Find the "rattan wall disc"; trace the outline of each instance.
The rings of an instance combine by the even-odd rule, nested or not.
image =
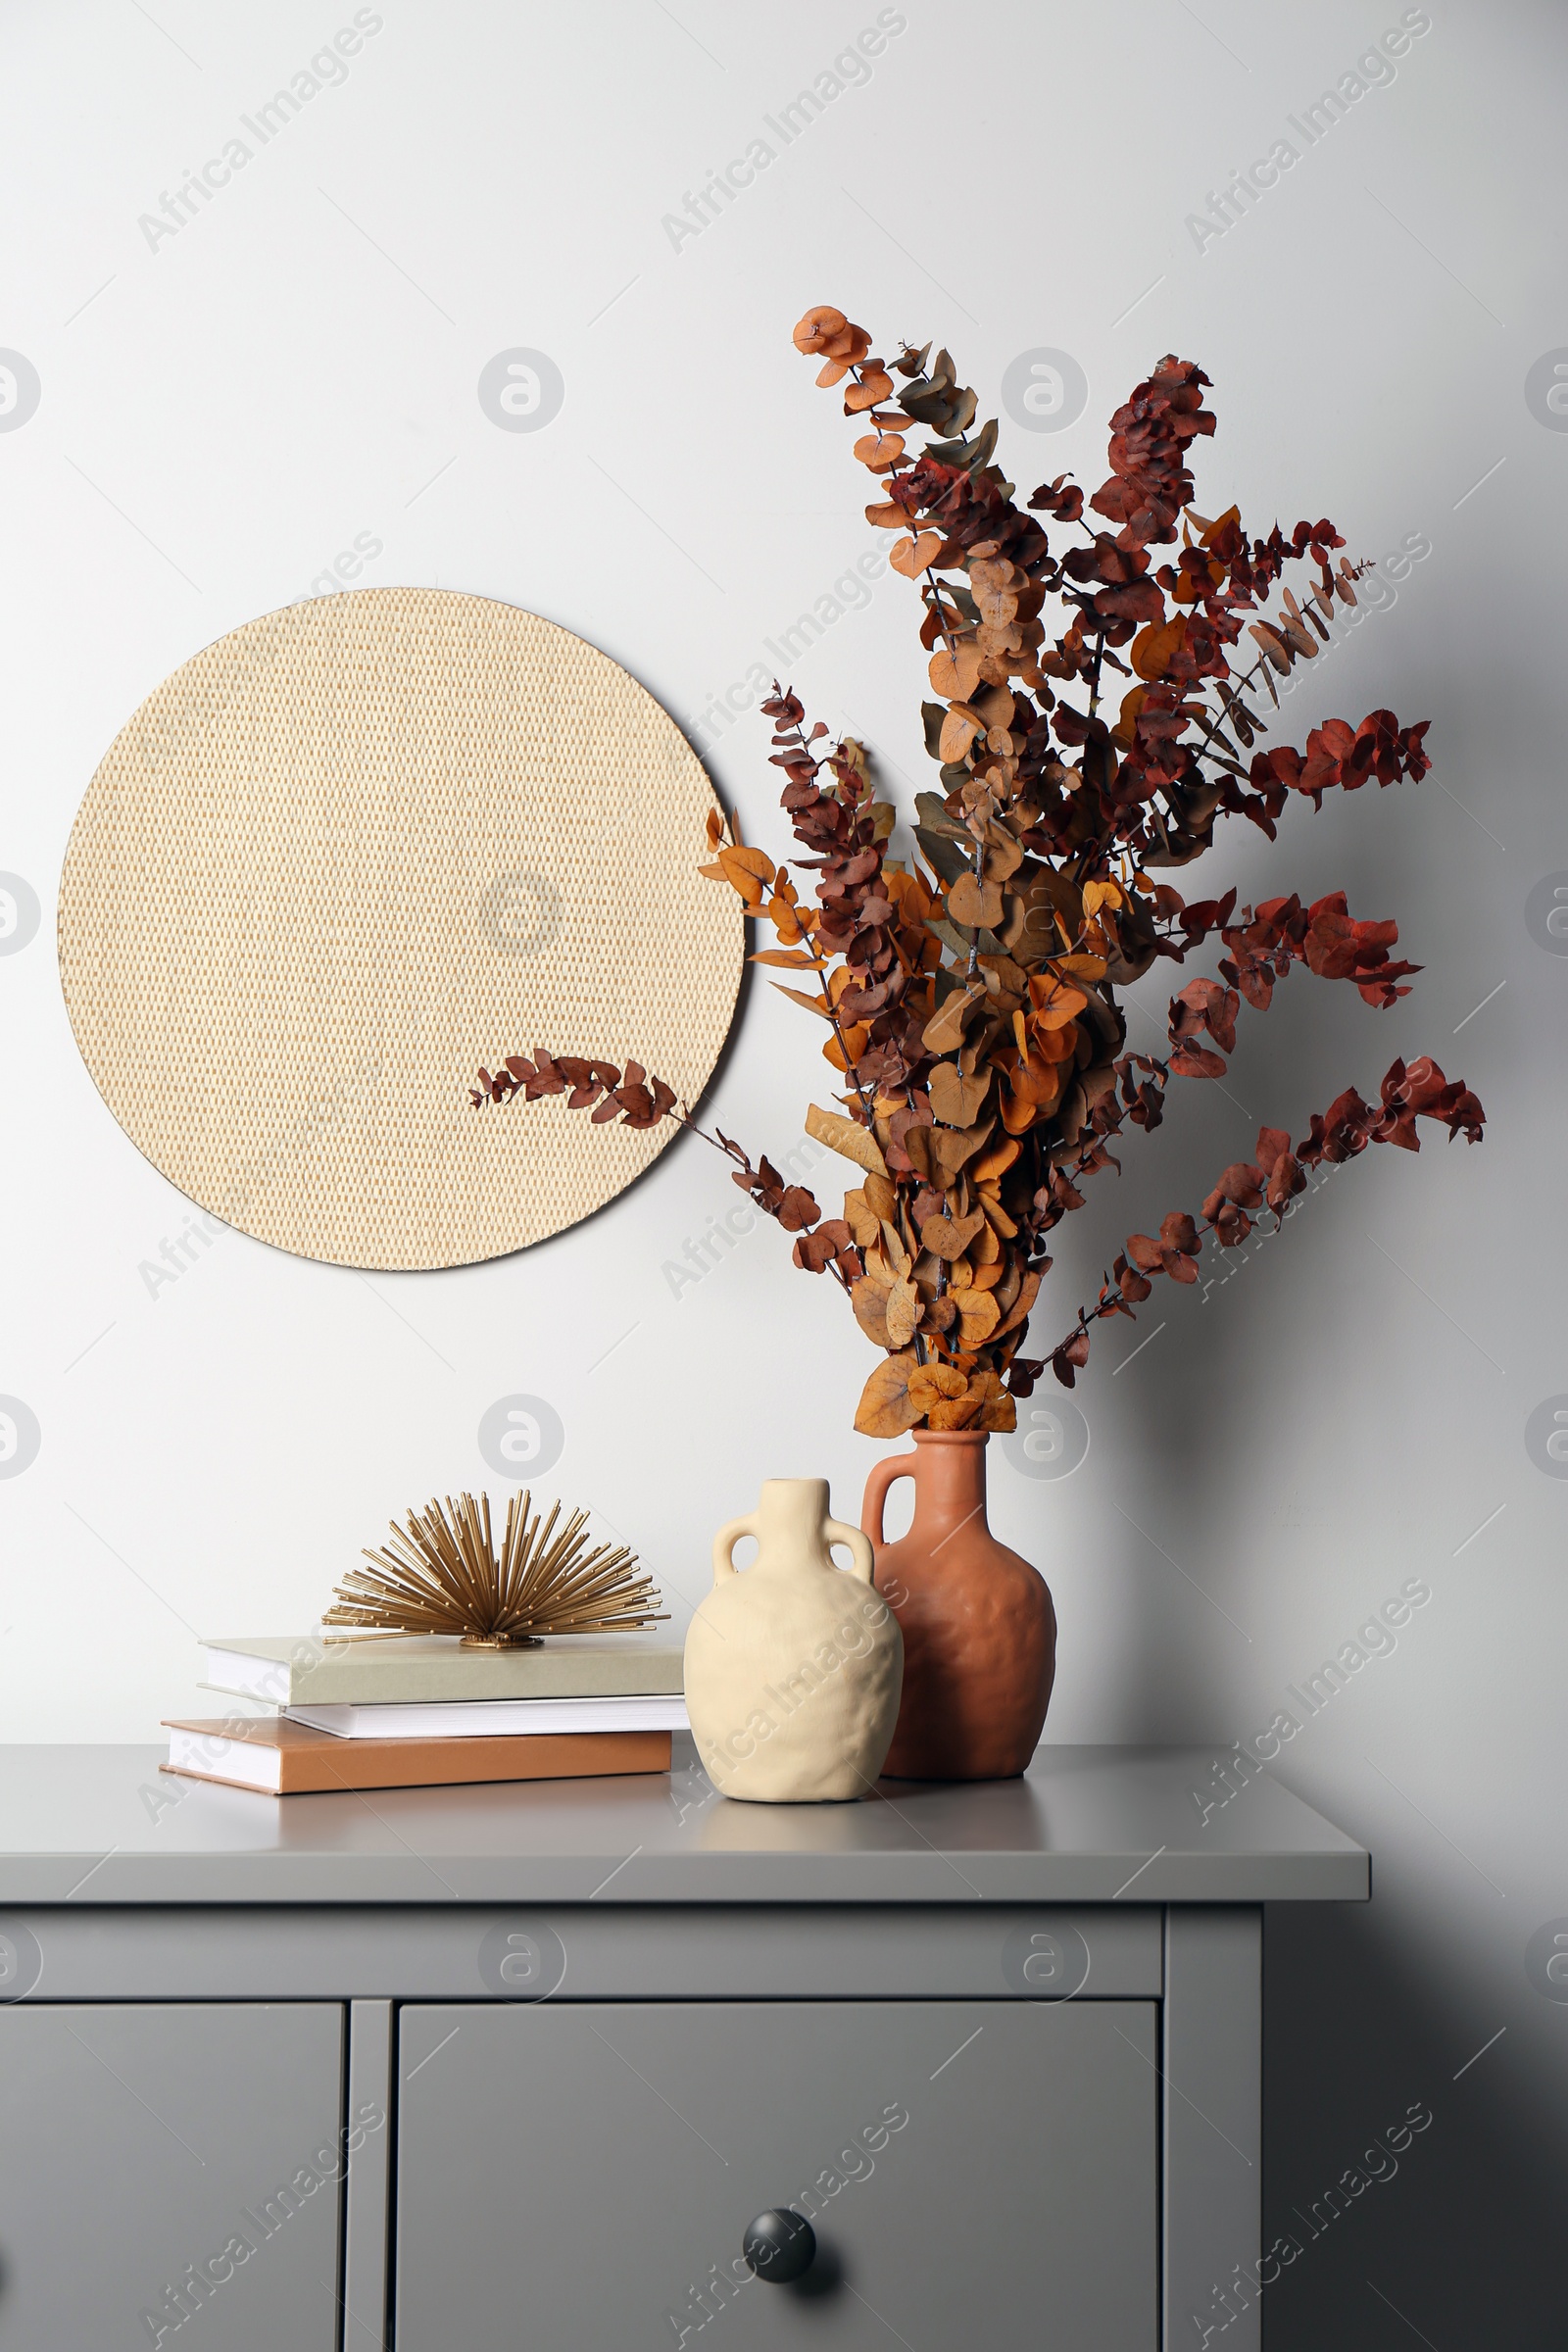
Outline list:
[[[566,1228],[622,1190],[674,1137],[671,1122],[641,1135],[566,1113],[561,1099],[474,1112],[466,1089],[479,1063],[533,1047],[642,1061],[694,1101],[710,1075],[733,1016],[744,952],[739,901],[696,873],[712,793],[699,761],[660,705],[607,656],[544,619],[475,596],[410,587],[330,595],[253,621],[203,651],[159,687],[118,738],[86,791],[70,842],[60,897],[60,956],[65,997],[80,1053],[109,1108],[139,1150],[201,1206],[253,1236],[311,1258],[373,1269],[434,1268],[489,1259]]]

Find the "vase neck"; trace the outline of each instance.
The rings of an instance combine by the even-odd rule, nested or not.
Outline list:
[[[805,1550],[808,1554],[824,1553],[823,1527],[829,1512],[829,1488],[826,1480],[762,1480],[757,1520],[760,1548],[756,1567],[793,1564]]]
[[[916,1436],[916,1516],[923,1537],[942,1534],[967,1523],[986,1530],[986,1446],[980,1443],[935,1444]]]

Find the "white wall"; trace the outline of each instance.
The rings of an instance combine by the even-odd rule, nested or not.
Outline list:
[[[1222,1289],[1154,1299],[1139,1332],[1102,1342],[1080,1396],[1094,1443],[1066,1482],[994,1465],[995,1523],[1051,1577],[1063,1625],[1054,1740],[1213,1741],[1222,1755],[1411,1577],[1433,1597],[1281,1756],[1278,1773],[1374,1851],[1371,1910],[1271,1921],[1270,2206],[1281,2230],[1416,2099],[1435,2125],[1273,2290],[1276,2344],[1372,2346],[1426,2340],[1544,2342],[1551,2291],[1534,2257],[1561,2210],[1568,2023],[1526,1944],[1568,1907],[1562,1824],[1563,1490],[1526,1452],[1529,1414],[1567,1388],[1559,1237],[1567,963],[1526,926],[1531,888],[1564,867],[1560,544],[1568,438],[1525,377],[1568,336],[1562,299],[1564,23],[1559,10],[1438,1],[1395,71],[1309,148],[1289,123],[1401,18],[1398,6],[905,5],[883,54],[703,232],[674,241],[663,220],[836,58],[878,9],[381,1],[360,54],[181,230],[151,245],[137,222],[356,14],[341,5],[15,5],[4,24],[0,161],[10,246],[0,338],[38,369],[38,413],[1,442],[0,863],[37,893],[38,935],[0,962],[4,1123],[0,1386],[38,1417],[37,1461],[0,1486],[0,1734],[13,1740],[145,1739],[193,1698],[193,1635],[302,1626],[394,1508],[484,1478],[479,1416],[512,1393],[549,1399],[565,1431],[552,1485],[606,1511],[685,1606],[703,1591],[710,1532],[772,1473],[828,1472],[849,1514],[872,1450],[849,1427],[867,1355],[841,1305],[763,1232],[676,1298],[664,1267],[731,1197],[709,1154],[688,1145],[590,1226],[492,1267],[366,1281],[228,1235],[155,1297],[140,1274],[187,1210],[105,1112],[73,1047],[51,949],[51,913],[72,814],[106,744],[155,683],[217,634],[300,595],[360,533],[381,544],[360,578],[461,586],[530,607],[604,646],[689,724],[872,544],[844,420],[788,339],[808,302],[837,301],[879,341],[947,339],[987,405],[1018,353],[1064,348],[1088,374],[1087,412],[1054,435],[1004,426],[1017,479],[1103,475],[1103,416],[1168,348],[1207,368],[1221,431],[1198,458],[1202,510],[1239,498],[1254,528],[1329,512],[1361,553],[1431,548],[1292,697],[1294,730],[1384,704],[1433,721],[1428,782],[1289,814],[1278,849],[1233,830],[1210,862],[1215,889],[1349,891],[1354,911],[1395,914],[1424,976],[1389,1014],[1297,973],[1267,1019],[1247,1018],[1227,1097],[1194,1086],[1067,1234],[1035,1335],[1050,1344],[1122,1234],[1200,1195],[1264,1120],[1296,1130],[1340,1088],[1426,1049],[1483,1095],[1489,1139],[1350,1167]],[[926,780],[910,596],[887,576],[792,671],[816,711],[870,738],[906,803]],[[823,1080],[809,1024],[757,989],[712,1107],[727,1129],[777,1152]],[[543,431],[497,431],[475,395],[484,363],[517,345],[554,358],[566,398]],[[723,731],[710,763],[755,838],[784,841],[760,721]],[[1223,235],[1188,219],[1282,136],[1300,157]]]

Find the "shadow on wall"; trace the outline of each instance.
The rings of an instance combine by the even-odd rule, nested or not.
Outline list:
[[[1434,2000],[1413,1953],[1368,1906],[1275,1905],[1265,1911],[1264,2243],[1290,2237],[1300,2249],[1262,2296],[1269,2352],[1386,2352],[1394,2342],[1428,2340],[1442,2348],[1506,2344],[1512,2352],[1557,2352],[1564,2340],[1560,2267],[1530,2256],[1562,2240],[1561,2194],[1542,2167],[1543,2144],[1556,2132],[1545,2083],[1530,2110],[1506,2040],[1479,2056],[1451,2048],[1452,2020]],[[1418,2126],[1405,2146],[1400,2128],[1407,2116]],[[1227,2341],[1216,2329],[1209,2352]]]

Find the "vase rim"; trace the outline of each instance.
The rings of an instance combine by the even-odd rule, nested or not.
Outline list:
[[[990,1431],[966,1429],[938,1431],[917,1427],[909,1433],[915,1446],[929,1445],[941,1446],[986,1446],[989,1441]]]

